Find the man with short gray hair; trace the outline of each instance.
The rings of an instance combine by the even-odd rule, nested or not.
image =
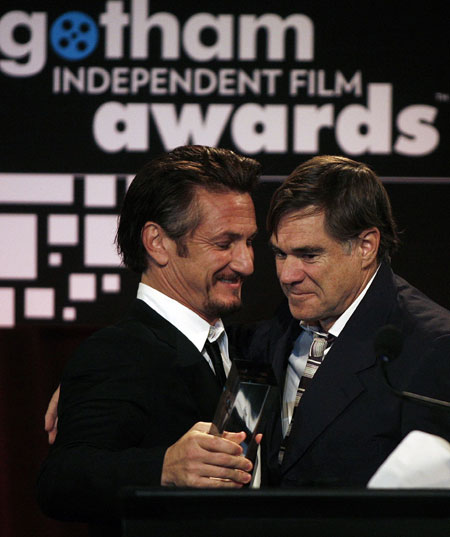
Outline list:
[[[380,180],[372,170],[364,164],[340,156],[318,156],[297,167],[273,195],[267,220],[279,281],[287,299],[275,319],[250,328],[242,328],[234,334],[234,343],[247,359],[264,360],[271,363],[282,391],[282,406],[275,413],[263,441],[267,466],[266,481],[273,486],[365,486],[380,465],[410,431],[417,429],[450,439],[450,421],[447,409],[429,408],[400,398],[389,389],[378,368],[374,345],[377,332],[386,325],[395,325],[403,340],[403,349],[388,370],[391,383],[400,389],[447,401],[450,393],[450,313],[393,273],[390,267],[390,257],[399,243],[388,196]]]

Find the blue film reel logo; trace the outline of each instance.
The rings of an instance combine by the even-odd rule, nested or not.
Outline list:
[[[98,41],[98,30],[97,26],[92,18],[84,13],[76,11],[70,11],[57,18],[51,27],[50,38],[53,49],[60,56],[65,59],[74,61],[83,59],[91,54],[96,48]]]

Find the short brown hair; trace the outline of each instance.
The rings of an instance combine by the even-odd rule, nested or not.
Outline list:
[[[388,195],[380,179],[367,165],[341,156],[317,156],[297,167],[277,190],[272,197],[267,220],[268,233],[276,235],[281,218],[286,214],[312,207],[324,212],[327,232],[337,240],[343,242],[354,239],[364,230],[373,227],[378,228],[381,236],[378,254],[378,260],[390,261],[390,255],[398,248],[399,240]]]
[[[119,253],[125,266],[136,272],[141,273],[147,269],[147,256],[141,240],[142,228],[147,221],[156,222],[162,227],[170,238],[176,241],[180,255],[185,254],[183,237],[199,225],[200,216],[196,203],[196,192],[199,187],[212,191],[235,191],[243,193],[252,193],[258,181],[260,172],[260,164],[255,160],[238,155],[230,150],[196,145],[179,147],[148,162],[138,173],[131,184],[126,194],[121,212],[116,240]]]

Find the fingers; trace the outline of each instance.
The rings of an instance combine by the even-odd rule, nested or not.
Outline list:
[[[211,427],[211,423],[203,422],[198,422],[189,430],[192,431],[197,431],[205,433],[209,433]]]
[[[167,449],[164,459],[161,478],[161,485],[168,485],[215,488],[223,486],[230,488],[240,487],[251,481],[252,462],[242,456],[243,450],[239,444],[226,438],[207,434],[211,425],[200,422],[194,426],[174,444]],[[245,433],[234,433],[235,437],[241,440],[245,437]]]
[[[47,410],[44,420],[44,428],[46,432],[49,432],[53,430],[56,425],[57,421],[57,416],[53,411]]]
[[[246,436],[245,432],[233,433],[225,431],[224,432],[222,436],[227,439],[233,442],[240,444],[245,440]],[[255,441],[258,445],[262,442],[263,435],[262,433],[259,433],[255,435]]]
[[[184,436],[183,451],[187,462],[192,461],[203,464],[206,469],[206,465],[228,469],[236,469],[248,472],[252,470],[252,462],[242,456],[243,450],[241,446],[229,440],[212,435],[195,431],[191,431]],[[204,474],[206,475],[229,478],[229,474],[215,473]],[[194,469],[198,472],[198,467]]]
[[[214,465],[209,461],[201,466],[199,471],[199,475],[212,478],[226,480],[230,480],[242,484],[248,483],[251,479],[251,474],[249,473],[252,468],[252,463],[247,459],[241,457],[242,460],[240,465],[237,463],[229,466],[219,465]]]
[[[48,443],[51,445],[53,445],[56,439],[57,434],[58,430],[57,431],[58,418],[56,418],[53,428],[48,430],[46,428],[46,430],[48,433]]]
[[[207,468],[206,471],[215,475],[205,476],[199,476],[196,482],[193,486],[197,486],[207,488],[240,488],[251,482],[251,474],[237,470],[228,469],[227,473],[223,469],[211,468]]]
[[[237,432],[232,432],[224,431],[222,437],[223,438],[228,440],[237,444],[241,444],[245,439],[246,438],[246,434],[245,432],[241,432],[235,433]]]
[[[211,465],[206,463],[200,463],[197,465],[188,465],[186,473],[182,478],[182,480],[174,483],[179,486],[216,488],[222,487],[235,488],[240,488],[251,481],[251,474],[237,469]]]
[[[251,478],[251,474],[241,469],[232,466],[226,466],[216,465],[210,460],[192,462],[186,465],[185,485],[192,487],[196,487],[203,486],[215,488],[222,486],[225,482],[230,487],[230,482],[235,485],[242,486],[250,482]],[[245,459],[244,466],[248,464],[247,468],[252,466],[249,460]]]
[[[57,429],[58,417],[57,410],[59,398],[60,390],[60,385],[58,387],[51,397],[44,419],[44,428],[48,435],[48,440],[49,444],[53,444],[55,440],[57,433]]]
[[[59,399],[60,389],[59,385],[53,394],[50,400],[46,411],[45,418],[45,430],[48,431],[53,429],[55,422],[57,418],[57,407]]]
[[[239,445],[245,438],[245,433],[242,433],[243,435],[239,441],[233,441],[227,438],[222,437],[203,433],[198,435],[198,440],[200,447],[210,452],[216,452],[239,456],[243,454],[243,448]],[[239,433],[231,433],[234,434],[241,434]]]
[[[242,488],[246,483],[242,483],[232,480],[228,479],[224,479],[212,477],[197,477],[196,481],[187,486],[191,487],[200,488],[204,488],[215,489],[219,488],[238,489]],[[250,482],[251,478],[247,481]]]
[[[240,455],[232,455],[221,452],[214,452],[204,451],[199,454],[198,461],[206,465],[226,469],[223,471],[230,469],[237,469],[245,472],[249,472],[252,470],[253,466],[250,460]],[[216,477],[229,477],[228,475],[216,474],[210,473],[209,475]]]

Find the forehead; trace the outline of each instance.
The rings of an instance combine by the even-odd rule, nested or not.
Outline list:
[[[252,228],[252,234],[256,227],[256,222],[254,205],[250,194],[233,191],[213,192],[206,190],[202,188],[197,190],[196,198],[200,211],[201,219],[198,227],[206,228],[210,227],[212,231],[224,230],[226,229],[232,231],[242,228]]]
[[[325,215],[323,211],[315,210],[311,207],[296,211],[293,211],[282,216],[280,220],[276,233],[272,234],[271,241],[274,244],[286,243],[294,247],[298,247],[306,245],[310,246],[327,243],[338,243],[327,231],[325,227]]]

